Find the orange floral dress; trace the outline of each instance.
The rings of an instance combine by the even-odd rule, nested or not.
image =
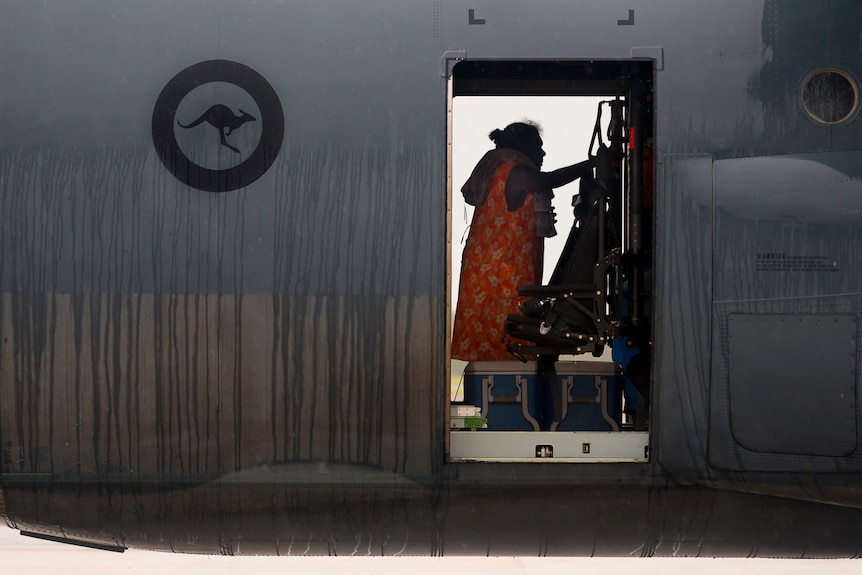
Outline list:
[[[485,201],[475,209],[462,260],[460,282],[452,345],[452,358],[468,361],[493,361],[514,359],[506,350],[506,344],[521,341],[504,333],[504,325],[508,315],[518,313],[518,303],[525,298],[519,297],[516,290],[519,285],[539,285],[542,277],[543,238],[536,235],[536,218],[531,196],[516,212],[508,212],[505,197],[506,180],[517,162],[504,162],[495,170]]]

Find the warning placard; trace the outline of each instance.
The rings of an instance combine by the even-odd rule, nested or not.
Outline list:
[[[826,256],[814,255],[795,255],[778,252],[761,252],[756,254],[756,271],[773,272],[835,272],[839,271],[838,263]]]

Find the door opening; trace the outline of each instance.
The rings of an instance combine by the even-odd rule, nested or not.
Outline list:
[[[472,318],[484,308],[475,303],[488,296],[514,299],[493,288],[477,294],[462,286],[461,270],[475,275],[476,255],[461,259],[472,234],[487,234],[474,219],[477,208],[466,202],[460,191],[487,151],[495,147],[488,134],[518,121],[538,125],[545,154],[541,172],[548,173],[589,159],[589,175],[553,189],[557,234],[543,239],[542,275],[533,287],[518,285],[520,306],[478,331],[492,340],[505,340],[506,351],[501,358],[499,348],[486,360],[482,351],[465,353],[462,343],[450,356],[450,458],[454,460],[515,461],[643,461],[647,458],[650,383],[652,240],[652,62],[465,62],[454,67],[449,102],[451,225],[449,350],[452,343],[457,306],[471,307]],[[486,265],[481,279],[495,283],[494,270]],[[541,209],[527,200],[520,209]],[[459,302],[459,287],[468,301]]]

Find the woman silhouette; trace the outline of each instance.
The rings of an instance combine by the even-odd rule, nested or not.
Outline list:
[[[451,357],[467,361],[490,361],[512,359],[505,347],[513,341],[504,333],[504,324],[507,316],[518,312],[519,297],[516,292],[519,285],[536,285],[541,283],[544,238],[556,235],[552,205],[553,190],[592,172],[592,164],[589,160],[550,172],[540,172],[545,154],[539,128],[531,123],[512,123],[503,130],[496,129],[488,136],[497,146],[481,159],[462,189],[466,202],[476,207],[463,255]]]

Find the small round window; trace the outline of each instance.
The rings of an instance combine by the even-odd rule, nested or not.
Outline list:
[[[802,84],[802,101],[805,111],[816,121],[826,124],[838,124],[850,118],[857,109],[859,98],[858,89],[855,82],[845,73],[836,69],[821,69],[809,75]]]

